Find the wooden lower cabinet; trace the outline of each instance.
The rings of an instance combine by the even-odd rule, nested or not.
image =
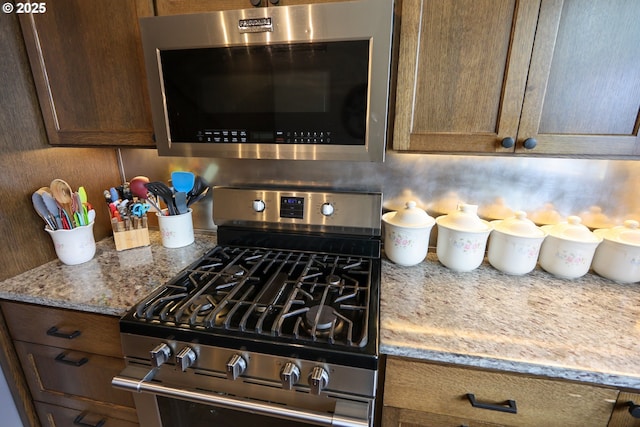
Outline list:
[[[6,301],[1,301],[0,305],[42,426],[85,426],[130,427],[139,425],[131,393],[115,389],[111,385],[111,379],[125,367],[121,349],[118,321],[116,317]]]
[[[114,418],[112,412],[107,408],[103,411],[79,410],[43,403],[37,402],[35,406],[43,427],[78,426],[135,427],[139,425],[135,422],[127,421],[122,419]]]
[[[615,407],[619,392],[613,389],[563,381],[557,381],[501,372],[477,370],[448,365],[440,365],[392,357],[387,360],[384,391],[383,427],[401,426],[405,427],[514,426],[603,427],[607,426]]]
[[[618,397],[616,404],[612,413],[608,427],[640,427],[640,418],[634,418],[629,411],[631,403],[635,405],[640,405],[640,394],[621,392]],[[634,415],[640,417],[640,407],[634,411]]]

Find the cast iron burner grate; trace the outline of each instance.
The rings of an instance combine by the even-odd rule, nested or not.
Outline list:
[[[370,302],[371,261],[368,257],[264,249],[217,246],[170,282],[138,304],[135,311],[135,318],[145,322],[184,327],[202,331],[238,331],[259,336],[286,337],[298,341],[321,342],[336,346],[363,347],[367,344],[367,321]]]

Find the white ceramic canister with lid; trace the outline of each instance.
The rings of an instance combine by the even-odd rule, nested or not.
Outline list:
[[[424,260],[428,252],[429,238],[431,230],[436,221],[424,211],[416,206],[416,202],[412,201],[408,201],[404,209],[385,213],[382,217],[385,227],[385,235],[384,246],[385,252],[388,258],[395,263],[404,266],[410,266],[418,264]]]
[[[464,272],[473,270],[482,264],[484,257],[487,240],[492,229],[492,225],[487,221],[480,219],[477,214],[478,206],[462,203],[458,205],[456,212],[438,217],[436,221],[438,234],[436,247],[436,251],[439,261],[448,268],[455,271]]]
[[[546,236],[546,232],[532,222],[524,211],[516,211],[514,216],[501,220],[492,221],[493,230],[489,238],[488,247],[488,260],[493,267],[505,273],[515,275],[522,275],[530,272],[535,268],[542,243]]]
[[[542,244],[539,257],[539,264],[546,271],[559,277],[571,279],[578,278],[586,274],[590,268],[596,249],[603,239],[594,233],[581,223],[580,216],[569,216],[567,220],[554,225],[547,225],[540,227],[549,234]]]
[[[623,226],[618,226],[606,229],[599,229],[594,231],[595,234],[603,238],[603,242],[597,247],[593,260],[592,265],[593,270],[598,274],[611,280],[624,283],[631,283],[640,281],[640,222],[633,220],[625,220]]]

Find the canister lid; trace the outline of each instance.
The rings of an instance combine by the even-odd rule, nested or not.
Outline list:
[[[487,232],[491,231],[492,227],[490,223],[479,218],[477,214],[478,206],[464,203],[460,203],[457,207],[457,210],[447,215],[441,216],[436,219],[437,224],[454,230],[468,232]]]
[[[540,228],[527,218],[526,212],[522,211],[516,211],[514,216],[501,220],[491,222],[495,230],[507,234],[520,237],[537,238],[544,237],[546,233]]]
[[[383,221],[389,224],[396,226],[410,228],[420,228],[433,226],[435,221],[433,217],[429,216],[424,210],[418,207],[415,201],[408,201],[403,209],[398,211],[385,213],[382,217]]]
[[[569,216],[567,220],[554,225],[543,226],[542,229],[548,232],[549,235],[558,238],[575,242],[592,243],[600,242],[602,238],[593,233],[585,226],[581,222],[581,218],[577,216]]]
[[[618,226],[607,229],[599,229],[594,231],[595,234],[607,240],[617,242],[623,244],[640,247],[640,222],[633,220],[625,220],[622,226]]]

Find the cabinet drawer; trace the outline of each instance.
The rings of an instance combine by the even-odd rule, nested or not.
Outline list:
[[[28,343],[17,341],[15,346],[33,396],[34,400],[58,404],[68,397],[77,397],[129,407],[134,407],[133,399],[131,393],[113,388],[111,384],[112,378],[124,369],[124,360],[95,354]]]
[[[117,317],[25,304],[4,301],[0,303],[13,339],[23,341],[94,353],[122,358],[119,329]]]
[[[580,384],[542,379],[510,374],[431,364],[396,358],[388,358],[385,380],[384,405],[505,425],[516,426],[606,426],[618,394],[616,390]],[[500,412],[497,408],[505,408],[508,400],[514,401],[516,413]],[[475,407],[471,405],[468,394],[474,394],[476,402],[489,408]]]
[[[64,407],[37,402],[35,406],[42,425],[44,427],[71,426],[90,426],[113,427],[136,427],[139,425],[133,422],[115,418],[106,414],[112,414],[113,412],[106,412],[102,413],[98,412],[77,410]]]

